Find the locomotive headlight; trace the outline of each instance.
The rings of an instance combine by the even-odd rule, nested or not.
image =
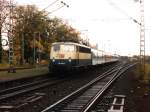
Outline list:
[[[52,61],[55,62],[55,58],[53,57]]]
[[[69,62],[71,62],[71,57],[69,57]]]

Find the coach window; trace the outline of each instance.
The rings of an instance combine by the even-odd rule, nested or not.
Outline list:
[[[80,46],[79,49],[80,52],[87,53],[91,53],[91,49],[83,47]]]
[[[60,45],[56,44],[57,45],[53,45],[53,50],[55,51],[59,51],[60,49]]]

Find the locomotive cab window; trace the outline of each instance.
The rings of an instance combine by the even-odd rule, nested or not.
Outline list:
[[[64,45],[62,48],[63,51],[70,52],[76,51],[75,46],[73,45]]]
[[[53,51],[59,51],[60,49],[60,45],[56,44],[57,45],[53,45]]]
[[[69,45],[65,44],[57,44],[53,45],[53,51],[57,52],[58,51],[71,52],[72,52],[76,51],[76,47],[73,45],[71,45],[67,44]]]

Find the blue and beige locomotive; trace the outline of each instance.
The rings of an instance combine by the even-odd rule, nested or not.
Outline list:
[[[52,44],[51,49],[50,56],[49,71],[58,72],[56,71],[69,70],[76,69],[84,67],[106,63],[114,61],[117,61],[117,59],[113,59],[112,56],[107,56],[104,51],[98,50],[92,48],[81,44],[70,42],[56,42]]]

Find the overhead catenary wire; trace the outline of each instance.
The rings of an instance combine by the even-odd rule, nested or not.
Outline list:
[[[48,15],[54,12],[55,12],[60,9],[64,7],[64,5],[63,5],[59,7],[58,8],[53,10],[53,11],[47,13],[46,15]]]
[[[137,20],[130,16],[123,10],[119,7],[113,2],[111,0],[107,0],[111,6],[112,6],[116,9],[120,11],[122,13],[128,17],[136,23],[140,25],[140,65],[141,73],[143,74],[144,73],[145,75],[145,28],[144,13],[144,0],[135,0],[135,2],[140,2],[140,10],[141,16],[140,14],[141,18],[140,22],[137,21]]]
[[[118,11],[119,11],[130,19],[134,21],[133,22],[137,23],[137,24],[141,25],[141,23],[137,21],[137,20],[132,17],[126,12],[118,6],[117,7],[116,3],[111,0],[107,0],[107,1],[109,4],[110,5],[116,9]]]
[[[51,3],[43,9],[41,10],[44,11],[45,10],[56,3],[56,2],[60,0],[55,0],[55,1]]]
[[[61,1],[62,6],[59,7],[53,10],[52,11],[47,13],[46,15],[48,15],[52,13],[57,11],[65,6],[68,8],[70,6],[65,3],[66,2]]]

